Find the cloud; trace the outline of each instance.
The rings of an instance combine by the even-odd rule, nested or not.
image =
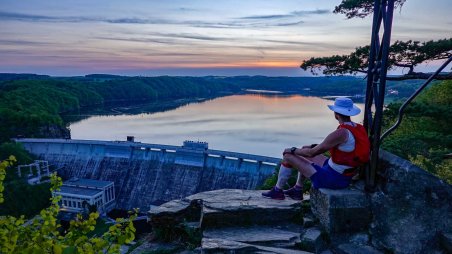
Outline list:
[[[162,19],[146,19],[133,17],[129,18],[124,18],[110,19],[99,17],[75,16],[52,16],[38,15],[18,13],[8,12],[0,12],[0,20],[11,21],[18,21],[41,22],[67,22],[71,23],[88,22],[101,22],[117,24],[177,24],[178,22]]]
[[[308,10],[294,11],[287,14],[283,14],[263,15],[248,16],[242,17],[237,18],[240,19],[244,19],[259,20],[280,19],[285,19],[289,18],[305,16],[312,15],[320,15],[330,13],[330,11],[326,9],[318,9],[316,10]]]
[[[183,33],[160,33],[154,32],[156,33],[146,33],[145,36],[141,35],[141,37],[127,37],[107,36],[103,36],[91,37],[94,39],[106,40],[121,41],[133,42],[146,43],[171,44],[176,45],[190,45],[195,43],[195,41],[233,41],[237,39],[232,38],[207,36],[199,34]]]
[[[231,38],[217,37],[206,36],[198,34],[178,33],[154,33],[154,35],[165,37],[175,38],[192,39],[196,40],[213,41],[218,41],[231,40]]]
[[[4,45],[21,46],[42,46],[57,45],[56,43],[46,42],[42,42],[23,40],[12,40],[0,39],[0,45]]]
[[[208,28],[231,29],[254,28],[265,28],[269,27],[288,26],[293,26],[298,25],[304,23],[304,22],[300,20],[294,21],[287,21],[275,22],[271,20],[266,21],[262,22],[263,21],[244,22],[241,19],[240,21],[218,22],[184,22],[193,27],[204,28]]]
[[[331,11],[327,9],[318,9],[316,10],[309,10],[295,11],[291,13],[292,15],[299,16],[316,15],[321,15],[331,13]]]
[[[38,15],[28,14],[9,12],[1,12],[0,10],[0,20],[4,20],[9,21],[7,20],[20,21],[42,22],[81,22],[97,21],[100,19],[96,18],[88,17],[68,16],[64,17],[58,16],[52,16]]]
[[[5,20],[11,20],[30,21],[38,21],[43,20],[50,21],[58,19],[54,17],[40,15],[22,14],[18,13],[4,12],[0,11],[0,19]]]
[[[268,15],[252,16],[241,17],[238,19],[276,19],[289,18],[295,16],[294,15],[289,15],[291,14],[287,15]]]
[[[304,23],[304,21],[296,21],[292,22],[286,22],[273,24],[273,26],[294,26],[299,25]]]
[[[238,26],[251,27],[266,27],[289,26],[294,26],[299,25],[304,23],[304,21],[300,20],[300,17],[304,17],[310,15],[321,15],[326,14],[331,12],[326,9],[318,9],[316,10],[307,10],[295,11],[285,14],[254,15],[235,18],[240,22],[233,22],[218,24],[214,25],[213,28],[234,28]],[[246,20],[248,22],[242,22]]]
[[[292,26],[301,24],[304,22],[300,20],[292,20],[300,14],[274,15],[252,16],[218,22],[209,22],[198,20],[176,20],[156,18],[142,18],[134,17],[112,18],[99,17],[77,16],[55,16],[39,15],[19,13],[9,12],[0,12],[0,20],[7,21],[40,22],[65,22],[69,23],[94,22],[98,22],[116,24],[141,24],[145,25],[150,24],[169,24],[205,28],[238,28],[260,28],[280,26]],[[194,37],[190,39],[197,39],[208,40],[209,38]]]
[[[100,19],[96,21],[103,22],[104,22],[116,24],[178,24],[181,22],[171,21],[173,20],[157,19],[151,19],[133,18],[120,18],[116,19]]]
[[[180,7],[182,8],[178,8],[174,9],[177,11],[184,12],[193,12],[200,11],[199,9],[184,7]]]
[[[172,43],[175,41],[173,40],[164,39],[150,38],[130,38],[112,37],[94,37],[94,39],[109,40],[120,41],[133,42],[152,43],[167,44]]]

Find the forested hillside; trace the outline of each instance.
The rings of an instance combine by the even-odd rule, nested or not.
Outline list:
[[[93,81],[93,79],[70,79],[10,80],[0,83],[0,143],[18,135],[30,137],[43,137],[51,129],[64,128],[60,113],[78,109],[82,107],[98,105],[106,103],[123,102],[155,101],[157,100],[214,96],[226,92],[236,92],[240,89],[233,85],[216,82],[210,82],[200,78],[186,77],[155,77],[151,78],[139,77],[123,77],[115,79],[108,79],[101,81]]]
[[[451,127],[452,111],[452,80],[434,83],[425,91],[421,93],[407,109],[401,125],[390,135],[383,141],[383,148],[393,153],[409,160],[421,167],[447,181],[452,184],[452,160],[450,157],[452,153],[452,131]],[[397,118],[397,114],[401,103],[391,103],[385,112],[384,125],[388,127],[394,124]]]

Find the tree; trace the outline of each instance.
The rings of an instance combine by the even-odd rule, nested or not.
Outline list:
[[[135,229],[133,225],[133,221],[136,217],[136,212],[131,215],[129,219],[117,219],[116,224],[110,226],[109,231],[100,237],[88,237],[87,234],[95,229],[96,221],[99,216],[99,213],[92,213],[86,218],[77,214],[77,219],[70,222],[70,227],[67,233],[63,234],[56,217],[59,210],[59,202],[62,196],[55,196],[51,198],[51,206],[41,211],[39,215],[28,221],[22,216],[18,218],[11,216],[0,216],[0,253],[53,253],[58,254],[65,253],[69,254],[74,253],[119,253],[120,245],[131,242],[135,236]],[[0,162],[0,203],[3,203],[3,182],[5,178],[7,168],[13,165],[15,158],[11,156],[8,160]],[[51,174],[51,192],[59,189],[62,184],[62,179],[55,174]]]
[[[343,0],[339,5],[335,7],[334,12],[335,13],[345,14],[348,19],[355,18],[355,17],[362,18],[363,18],[373,13],[374,1],[375,0]],[[405,2],[407,0],[395,0],[395,8],[401,8]]]
[[[414,68],[418,65],[425,62],[436,60],[446,59],[452,56],[452,38],[434,41],[423,42],[408,40],[410,41],[396,41],[390,48],[388,63],[388,69],[403,68],[408,68],[408,72],[405,75],[397,77],[387,77],[388,80],[427,79],[431,76],[425,73],[414,72]],[[367,73],[367,68],[370,46],[364,46],[354,49],[356,50],[348,55],[335,55],[327,57],[313,57],[303,62],[299,67],[305,70],[310,70],[314,75],[319,71],[326,75],[347,74]],[[362,19],[373,13],[374,0],[344,0],[334,9],[334,13],[345,14],[348,19],[357,17]],[[452,79],[452,73],[436,75],[436,79]],[[395,8],[401,8],[407,0],[395,0]]]
[[[408,42],[398,41],[391,45],[389,53],[388,64],[388,69],[401,68],[409,68],[408,72],[404,75],[399,77],[388,77],[387,80],[422,79],[426,79],[431,75],[424,73],[414,72],[414,68],[418,65],[425,62],[436,60],[446,59],[452,56],[452,38],[433,41],[422,42],[409,40]],[[367,68],[370,46],[358,47],[355,51],[348,55],[335,55],[327,57],[314,57],[303,62],[300,67],[305,70],[310,70],[315,74],[319,71],[326,75],[345,74],[367,73]],[[442,74],[437,76],[437,79],[452,79],[452,73]]]

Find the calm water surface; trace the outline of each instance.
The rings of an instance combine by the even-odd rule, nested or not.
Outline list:
[[[332,112],[326,106],[334,101],[316,97],[292,96],[288,97],[280,96],[251,95],[236,95],[218,98],[200,103],[192,103],[176,109],[157,113],[145,113],[133,115],[111,115],[93,116],[70,125],[72,139],[113,140],[124,140],[129,135],[135,136],[136,141],[147,143],[181,145],[184,140],[207,141],[211,149],[224,150],[269,156],[280,157],[283,149],[289,147],[321,142],[326,135],[337,127],[337,123]],[[357,122],[362,122],[363,113],[351,119]],[[357,105],[363,110],[363,104]]]

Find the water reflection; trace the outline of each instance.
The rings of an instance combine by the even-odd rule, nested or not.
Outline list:
[[[332,104],[332,101],[316,97],[265,95],[248,94],[223,97],[197,103],[192,103],[173,110],[149,114],[145,113],[130,115],[110,115],[94,116],[72,124],[70,126],[73,139],[124,140],[127,135],[134,135],[139,142],[179,145],[186,139],[204,141],[208,142],[210,148],[216,149],[279,157],[283,148],[321,142],[326,135],[337,127],[337,122],[326,105]],[[363,113],[353,118],[356,122],[362,122]],[[363,104],[357,105],[363,110]]]

